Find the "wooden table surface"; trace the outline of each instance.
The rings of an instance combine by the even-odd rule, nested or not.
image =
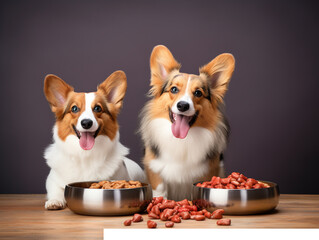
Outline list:
[[[123,223],[130,216],[108,217],[101,217],[77,215],[67,209],[56,211],[48,211],[44,209],[45,195],[41,194],[4,194],[0,196],[0,239],[16,239],[20,238],[27,239],[65,239],[69,238],[80,239],[103,239],[103,228],[124,228]],[[191,220],[184,220],[179,224],[175,224],[174,228],[319,228],[319,195],[290,195],[282,194],[277,208],[273,213],[259,215],[239,216],[227,216],[227,218],[231,218],[232,222],[231,226],[224,227],[216,225],[216,220],[195,221]],[[143,215],[145,221],[133,224],[128,228],[146,228],[147,215]],[[158,220],[154,220],[158,222],[158,228],[165,228],[164,223]]]

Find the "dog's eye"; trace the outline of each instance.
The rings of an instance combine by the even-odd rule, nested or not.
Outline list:
[[[197,97],[201,97],[202,96],[202,92],[200,90],[196,90],[194,93],[194,96]]]
[[[179,89],[176,87],[172,87],[170,91],[171,91],[171,93],[175,94],[179,92]]]
[[[98,105],[96,105],[93,109],[94,112],[101,112],[102,110],[102,108]]]
[[[73,113],[77,113],[80,109],[75,105],[73,106],[72,106],[71,110]]]

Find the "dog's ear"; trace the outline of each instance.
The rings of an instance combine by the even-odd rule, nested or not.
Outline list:
[[[166,47],[162,45],[157,45],[159,46],[154,47],[153,51],[152,51],[150,59],[151,79],[151,84],[152,88],[150,91],[151,95],[155,96],[159,94],[168,79],[169,74],[173,71],[179,71],[179,70],[181,66],[174,58],[172,54],[167,47]]]
[[[203,77],[208,79],[208,83],[209,83],[212,95],[215,97],[218,102],[222,102],[232,75],[235,67],[235,60],[232,54],[226,53],[219,55],[210,62],[204,66],[199,69],[200,73]]]
[[[102,83],[98,86],[97,90],[101,92],[105,97],[108,103],[111,103],[114,107],[117,115],[122,106],[127,87],[127,80],[126,76],[124,72],[119,70],[114,72]]]
[[[72,92],[74,89],[60,78],[52,74],[48,74],[45,78],[44,83],[44,92],[45,96],[51,107],[52,112],[58,113],[57,112],[58,109],[63,109],[66,101],[70,92]]]

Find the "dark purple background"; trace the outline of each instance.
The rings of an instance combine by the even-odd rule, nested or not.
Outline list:
[[[198,68],[220,53],[229,52],[236,57],[236,68],[226,96],[226,113],[232,128],[229,146],[225,156],[227,172],[238,171],[255,178],[273,181],[279,184],[282,193],[319,193],[317,179],[319,152],[318,136],[319,70],[318,52],[319,38],[319,17],[317,5],[308,1],[138,1],[1,1],[0,6],[1,111],[0,134],[0,193],[45,193],[45,180],[49,170],[42,155],[45,148],[51,141],[51,129],[54,123],[54,117],[42,92],[44,75],[54,73],[75,87],[76,91],[95,91],[97,85],[115,70],[121,69],[126,72],[128,79],[128,90],[119,120],[121,127],[121,141],[132,150],[129,157],[140,163],[143,148],[139,137],[136,133],[138,126],[138,115],[147,99],[145,95],[149,88],[149,59],[152,48],[159,44],[165,44],[182,64],[182,72],[198,73]]]

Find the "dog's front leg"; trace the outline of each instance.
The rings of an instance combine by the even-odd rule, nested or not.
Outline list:
[[[149,168],[149,166],[145,165],[145,171],[152,188],[153,192],[153,197],[159,197],[161,196],[167,199],[168,191],[167,187],[163,181],[163,180],[159,174],[160,173],[156,173]]]
[[[48,210],[56,210],[63,209],[66,207],[66,203],[64,197],[64,187],[61,187],[64,185],[59,184],[57,178],[56,180],[55,174],[51,171],[46,182],[47,195],[47,199],[48,199],[45,204],[45,208]]]
[[[152,188],[153,190],[153,197],[159,197],[161,196],[165,198],[166,200],[167,198],[167,188],[163,182],[159,184],[158,184],[156,188]]]

